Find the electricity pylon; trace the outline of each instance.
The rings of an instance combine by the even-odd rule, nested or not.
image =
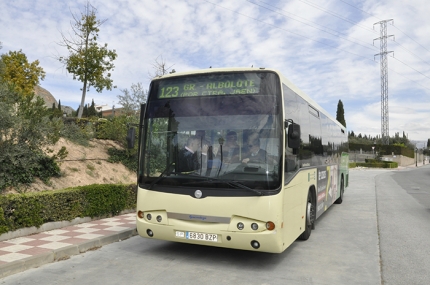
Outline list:
[[[392,35],[387,36],[387,22],[393,21],[393,19],[385,20],[375,23],[374,26],[380,23],[380,37],[373,40],[380,40],[380,53],[374,56],[380,55],[381,82],[381,136],[383,144],[388,145],[389,143],[389,122],[388,99],[388,65],[387,54],[394,51],[387,51],[387,38],[394,36]]]

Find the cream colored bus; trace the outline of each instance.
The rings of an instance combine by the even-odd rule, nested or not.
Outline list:
[[[297,239],[307,240],[315,226],[315,220],[334,203],[341,203],[348,183],[348,150],[346,129],[305,94],[298,89],[276,70],[261,68],[225,68],[168,74],[152,80],[146,105],[142,105],[141,120],[139,130],[139,156],[137,214],[137,231],[143,237],[178,242],[255,251],[278,253],[282,252]]]

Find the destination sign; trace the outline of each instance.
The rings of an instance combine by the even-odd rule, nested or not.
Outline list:
[[[159,82],[157,98],[161,99],[170,98],[205,96],[236,94],[258,94],[260,91],[261,78],[255,73],[242,73],[238,74],[225,74],[219,75],[215,74],[185,77],[166,79]]]

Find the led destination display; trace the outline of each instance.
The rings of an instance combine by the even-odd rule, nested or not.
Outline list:
[[[207,96],[233,94],[259,94],[261,79],[256,73],[243,73],[239,74],[219,75],[215,74],[192,77],[169,79],[160,81],[158,89],[158,99],[182,97]]]

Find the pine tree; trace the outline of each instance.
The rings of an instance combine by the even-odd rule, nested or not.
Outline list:
[[[61,101],[59,100],[58,106],[58,110],[62,111],[61,106]]]
[[[89,110],[88,105],[85,105],[83,109],[82,117],[83,116],[84,117],[88,117],[89,113]]]
[[[336,114],[336,120],[340,123],[345,127],[346,127],[346,122],[344,116],[344,109],[343,104],[341,100],[338,101],[338,102]]]
[[[95,105],[94,100],[93,98],[91,105],[88,110],[88,117],[93,117],[97,116],[97,112],[95,108]]]

